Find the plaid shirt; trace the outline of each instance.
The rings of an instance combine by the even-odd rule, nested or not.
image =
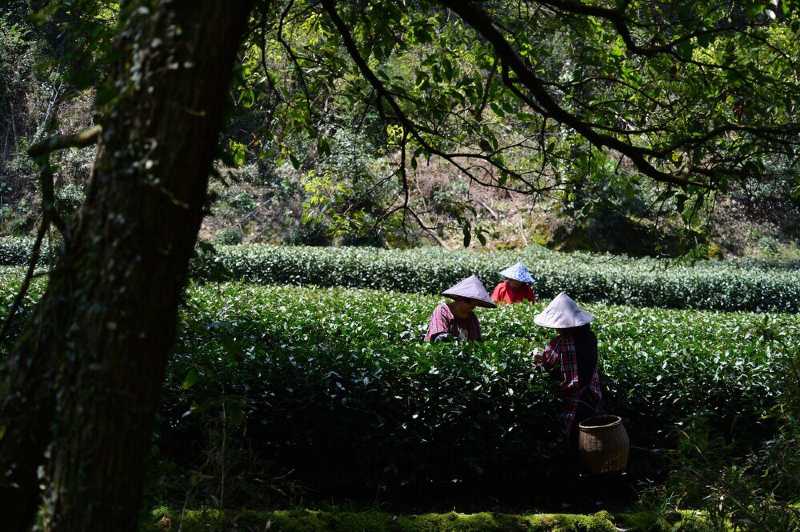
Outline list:
[[[557,368],[560,370],[561,381],[559,386],[562,399],[562,410],[560,416],[562,427],[566,433],[570,433],[574,427],[576,415],[580,401],[584,401],[593,406],[598,404],[602,397],[601,386],[596,366],[588,385],[581,386],[579,378],[578,363],[574,340],[570,337],[559,335],[550,342],[542,354],[542,366],[551,371]]]

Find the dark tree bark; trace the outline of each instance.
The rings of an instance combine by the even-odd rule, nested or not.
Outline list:
[[[223,108],[234,62],[252,4],[251,0],[223,1],[164,0],[123,3],[122,23],[115,47],[119,59],[112,77],[114,98],[102,110],[102,132],[88,196],[42,298],[9,361],[8,395],[4,399],[0,424],[6,431],[0,443],[0,497],[4,530],[27,530],[41,502],[40,483],[51,485],[44,500],[51,531],[135,531],[143,480],[142,464],[150,442],[154,414],[168,356],[175,337],[176,311],[184,288],[189,261],[203,215],[209,169],[222,122]]]

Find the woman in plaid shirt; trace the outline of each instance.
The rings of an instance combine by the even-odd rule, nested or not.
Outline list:
[[[594,319],[592,315],[580,309],[574,301],[562,291],[534,321],[540,326],[558,329],[558,335],[548,344],[543,353],[534,355],[534,361],[559,379],[559,393],[562,399],[562,409],[560,415],[562,430],[573,445],[577,443],[577,423],[598,413],[602,397],[601,385],[597,369],[598,361],[597,340],[589,324]]]

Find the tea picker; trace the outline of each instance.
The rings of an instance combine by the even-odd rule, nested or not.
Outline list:
[[[475,307],[495,308],[495,304],[491,299],[483,284],[476,275],[472,275],[444,291],[440,294],[452,300],[448,302],[441,302],[434,310],[430,318],[427,332],[424,339],[430,342],[456,339],[470,341],[481,340],[481,331],[478,319],[474,312]]]
[[[531,275],[526,266],[521,262],[517,263],[499,272],[503,279],[495,288],[491,296],[493,301],[498,304],[513,304],[527,301],[532,302],[536,302],[536,295],[532,288],[535,280]]]
[[[627,465],[629,440],[619,416],[601,415],[602,390],[598,370],[598,358],[597,339],[590,326],[595,317],[583,310],[563,291],[533,320],[539,326],[556,329],[558,334],[549,343],[542,353],[534,354],[534,362],[545,368],[559,381],[558,392],[561,399],[560,425],[571,455],[578,453],[585,469],[593,475],[603,475],[623,473]]]

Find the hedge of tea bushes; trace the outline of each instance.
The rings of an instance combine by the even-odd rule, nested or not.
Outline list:
[[[195,277],[211,280],[238,280],[267,284],[306,284],[379,289],[421,293],[438,293],[466,276],[477,274],[490,290],[500,279],[498,271],[519,260],[525,261],[537,281],[535,289],[542,297],[550,298],[562,291],[581,301],[597,301],[634,306],[763,311],[797,311],[800,307],[800,270],[787,266],[742,261],[697,263],[693,265],[680,265],[672,261],[656,259],[637,259],[580,253],[564,254],[533,247],[520,252],[450,252],[433,248],[406,250],[382,250],[374,248],[328,248],[249,245],[218,248],[218,253],[204,255],[193,264]]]
[[[25,272],[23,268],[17,267],[0,266],[0,328],[4,324],[9,310],[17,294]],[[24,321],[24,315],[41,296],[46,285],[44,278],[38,277],[32,281],[28,293],[22,302],[20,310],[12,324],[10,336],[14,337],[18,334]],[[11,346],[12,342],[6,339],[0,339],[0,356],[3,356],[7,349]]]
[[[670,308],[793,312],[800,310],[800,268],[795,263],[769,263],[750,260],[704,261],[689,265],[666,259],[639,258],[585,253],[560,253],[533,246],[518,252],[511,251],[484,253],[469,251],[448,252],[439,248],[421,248],[409,250],[385,250],[374,248],[273,246],[255,245],[217,247],[214,253],[200,252],[191,267],[195,278],[210,281],[242,281],[265,284],[289,284],[381,289],[415,293],[438,293],[466,276],[477,274],[490,290],[500,279],[498,271],[519,260],[525,261],[537,280],[535,290],[546,299],[564,291],[581,301],[602,301],[613,304]],[[31,238],[0,238],[0,265],[24,264],[32,245]],[[45,249],[40,263],[45,264],[49,252]]]
[[[181,316],[182,330],[169,369],[160,417],[162,444],[182,455],[193,441],[202,440],[208,427],[217,427],[223,401],[228,422],[252,449],[325,492],[366,487],[461,483],[516,484],[558,475],[561,465],[551,459],[560,454],[557,421],[558,406],[550,376],[531,366],[529,351],[546,343],[550,331],[533,326],[532,317],[542,306],[528,304],[478,310],[486,342],[467,344],[430,344],[419,341],[438,297],[379,291],[335,288],[319,289],[232,284],[193,286]],[[770,434],[765,416],[781,395],[782,361],[800,349],[800,319],[791,315],[631,308],[588,304],[595,315],[609,410],[624,416],[633,441],[639,445],[666,446],[688,418],[703,414],[715,433],[736,441],[751,441]]]
[[[531,366],[529,352],[546,344],[550,331],[534,326],[531,319],[543,306],[526,304],[478,310],[486,342],[467,344],[430,344],[420,341],[429,315],[439,297],[374,290],[208,283],[191,285],[180,318],[180,330],[163,393],[156,436],[165,453],[199,465],[202,451],[219,429],[223,404],[232,449],[237,443],[271,462],[275,470],[289,471],[322,493],[368,491],[384,486],[521,485],[559,477],[561,464],[551,459],[560,454],[557,421],[558,405],[550,376]],[[668,446],[687,419],[703,415],[714,433],[746,445],[770,435],[769,411],[780,399],[785,358],[800,352],[800,319],[794,315],[651,309],[592,304],[586,307],[595,314],[609,412],[623,415],[634,445]],[[4,315],[22,275],[21,268],[0,268],[0,316]],[[26,302],[27,309],[41,293],[45,284],[37,280]]]

